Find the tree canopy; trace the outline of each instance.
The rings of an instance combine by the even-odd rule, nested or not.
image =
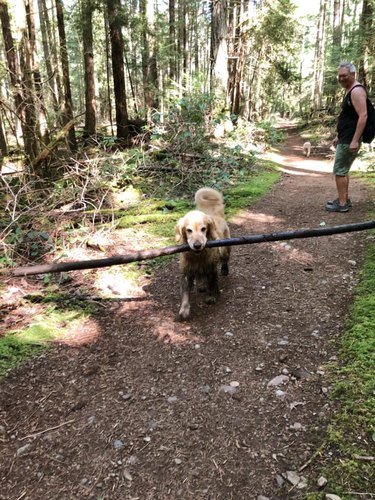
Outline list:
[[[210,98],[210,116],[221,113],[253,121],[266,119],[274,113],[290,116],[312,116],[334,111],[340,90],[336,83],[336,69],[343,59],[357,64],[359,76],[371,95],[374,81],[374,0],[320,0],[315,11],[307,10],[304,1],[298,7],[293,0],[211,0],[207,3],[194,0],[155,2],[148,0],[65,1],[61,0],[19,0],[15,3],[0,0],[1,41],[1,72],[3,79],[0,98],[0,146],[4,156],[12,147],[23,147],[28,162],[42,175],[40,156],[58,131],[64,128],[68,148],[73,155],[76,150],[76,127],[81,128],[85,137],[95,136],[100,130],[115,134],[119,143],[127,146],[132,128],[138,124],[168,122],[177,102],[195,93]]]

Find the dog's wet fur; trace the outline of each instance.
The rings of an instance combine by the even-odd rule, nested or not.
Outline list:
[[[229,269],[230,247],[206,248],[206,241],[211,240],[216,240],[230,238],[229,228],[225,220],[223,195],[217,190],[205,187],[198,190],[195,194],[196,209],[189,212],[179,220],[176,226],[176,243],[187,243],[192,251],[181,253],[180,262],[181,280],[180,284],[181,294],[181,304],[178,316],[182,319],[187,319],[190,315],[190,294],[195,282],[202,282],[207,293],[205,302],[209,304],[216,303],[219,294],[218,275],[218,268],[220,264],[222,275],[228,275]]]

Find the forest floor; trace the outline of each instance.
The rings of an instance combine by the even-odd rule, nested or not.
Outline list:
[[[323,440],[333,407],[330,399],[326,367],[337,360],[339,343],[369,237],[364,231],[330,236],[233,247],[229,276],[220,279],[221,295],[217,305],[206,306],[200,293],[193,293],[191,320],[181,323],[176,317],[179,307],[179,275],[177,258],[148,281],[120,296],[114,293],[113,300],[94,304],[95,312],[83,327],[37,357],[12,372],[0,381],[0,496],[1,500],[80,499],[89,498],[114,500],[215,499],[300,499],[316,487],[319,474],[310,460]],[[350,192],[354,207],[347,213],[327,213],[325,202],[336,196],[330,161],[317,157],[305,158],[302,154],[303,139],[291,130],[286,144],[268,156],[283,167],[283,177],[269,194],[230,221],[231,235],[235,236],[338,225],[366,220],[370,204],[370,194],[364,183],[352,176]],[[78,271],[66,286],[74,292],[74,281],[80,279]],[[32,280],[23,280],[23,287],[31,286]],[[123,240],[120,253],[127,247]]]

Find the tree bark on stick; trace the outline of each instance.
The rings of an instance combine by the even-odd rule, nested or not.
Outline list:
[[[63,263],[45,264],[26,267],[22,267],[11,270],[11,274],[16,277],[21,276],[40,274],[99,268],[130,263],[133,262],[152,259],[157,257],[170,255],[191,250],[187,244],[182,245],[165,247],[160,249],[140,251],[125,255],[121,255],[107,258],[83,261],[76,261]],[[285,232],[261,234],[218,240],[212,240],[207,242],[206,247],[210,248],[224,246],[233,246],[294,239],[317,237],[371,229],[375,228],[375,220],[364,222],[323,228],[307,229]]]

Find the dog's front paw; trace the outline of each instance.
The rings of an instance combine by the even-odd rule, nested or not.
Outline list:
[[[225,264],[222,264],[221,269],[221,275],[226,276],[229,274],[229,268],[227,263],[223,263]]]
[[[190,315],[190,305],[188,304],[182,304],[179,311],[179,315],[180,319],[187,319]]]
[[[217,300],[217,296],[213,295],[208,295],[205,299],[205,303],[209,305],[216,304]]]

